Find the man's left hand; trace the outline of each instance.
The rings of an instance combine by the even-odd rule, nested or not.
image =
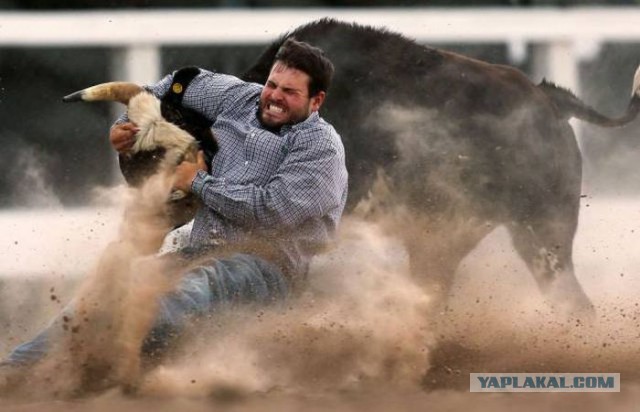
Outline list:
[[[190,192],[192,183],[199,170],[207,171],[207,169],[203,151],[198,151],[196,162],[184,161],[177,166],[174,173],[174,179],[173,188],[186,192]]]

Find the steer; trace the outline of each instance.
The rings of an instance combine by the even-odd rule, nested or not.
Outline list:
[[[606,127],[623,125],[636,118],[640,105],[638,71],[634,82],[632,98],[625,114],[620,119],[610,119],[589,108],[570,92],[547,82],[535,85],[521,72],[511,67],[487,63],[453,53],[420,45],[398,34],[386,30],[324,19],[300,27],[273,42],[243,76],[245,80],[264,83],[277,51],[286,38],[293,37],[323,49],[336,67],[334,82],[323,109],[323,115],[341,133],[346,151],[350,191],[347,209],[353,211],[357,205],[374,204],[395,218],[393,228],[402,239],[409,253],[411,272],[443,303],[452,283],[454,273],[461,260],[496,226],[504,225],[510,233],[515,248],[552,304],[562,306],[562,311],[577,315],[593,311],[592,304],[575,277],[572,259],[572,245],[577,226],[581,191],[581,155],[568,118],[574,117]]]

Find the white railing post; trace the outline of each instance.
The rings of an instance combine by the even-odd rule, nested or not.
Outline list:
[[[533,64],[531,76],[532,80],[537,83],[544,78],[552,82],[567,88],[577,93],[579,88],[578,67],[578,60],[573,41],[562,39],[557,39],[544,44],[535,45],[533,48],[533,54],[532,58]]]
[[[128,46],[116,49],[113,59],[112,66],[112,73],[113,79],[128,81],[140,84],[151,84],[157,82],[161,74],[161,57],[159,45],[153,44],[132,44]]]
[[[540,82],[544,78],[549,81],[568,89],[578,96],[580,96],[580,82],[578,69],[579,59],[579,54],[577,48],[577,44],[573,41],[566,39],[557,39],[544,44],[538,44],[533,47],[531,79],[536,83]],[[571,121],[578,144],[582,149],[582,131],[579,122]]]
[[[132,44],[127,46],[114,49],[111,59],[110,76],[110,81],[130,81],[141,85],[148,84],[152,84],[158,81],[161,74],[161,59],[160,46],[155,44]],[[123,111],[123,107],[118,104],[114,104],[111,109],[113,119],[117,119]],[[121,178],[117,162],[117,158],[114,155],[111,172],[117,179]]]

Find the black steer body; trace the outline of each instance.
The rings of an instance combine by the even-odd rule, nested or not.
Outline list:
[[[395,216],[394,230],[402,237],[409,253],[412,272],[432,290],[446,297],[459,262],[496,226],[505,225],[511,234],[515,248],[529,267],[541,289],[556,303],[567,303],[570,311],[582,309],[591,310],[591,304],[573,274],[572,245],[577,226],[581,188],[581,155],[568,119],[573,116],[605,126],[623,124],[635,118],[639,107],[637,94],[633,97],[624,118],[614,120],[606,118],[585,105],[569,92],[546,82],[536,86],[521,72],[511,67],[491,64],[417,44],[400,35],[383,30],[324,19],[301,27],[275,41],[243,76],[245,80],[264,83],[277,51],[286,38],[292,37],[323,49],[336,68],[333,84],[322,110],[322,116],[335,126],[345,145],[349,178],[349,211],[366,200]]]

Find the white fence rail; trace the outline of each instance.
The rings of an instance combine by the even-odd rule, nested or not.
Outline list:
[[[526,56],[526,45],[530,43],[538,45],[534,50],[535,72],[532,77],[537,80],[544,76],[575,90],[579,88],[576,68],[580,59],[592,57],[603,42],[640,42],[640,8],[613,8],[531,9],[495,9],[491,8],[451,9],[417,8],[391,9],[279,9],[257,10],[237,9],[126,11],[59,12],[40,13],[14,12],[0,13],[0,46],[100,46],[121,48],[121,52],[114,55],[120,72],[113,74],[121,79],[147,83],[159,79],[159,47],[166,45],[253,44],[267,43],[286,31],[316,19],[326,17],[375,26],[383,26],[425,43],[507,43],[513,61],[520,61]]]

